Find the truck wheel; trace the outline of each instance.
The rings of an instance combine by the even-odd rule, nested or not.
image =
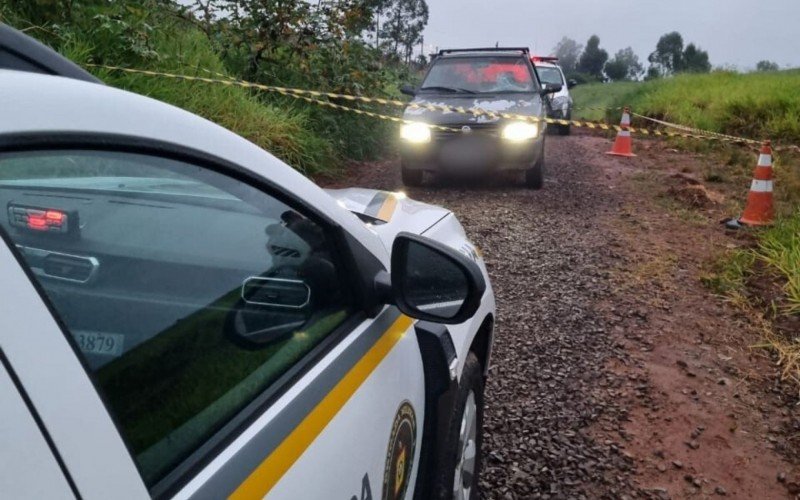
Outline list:
[[[403,165],[401,165],[401,173],[402,181],[405,186],[412,187],[417,187],[422,185],[424,172],[423,170],[410,169]]]
[[[544,184],[544,145],[539,157],[533,167],[525,171],[525,183],[526,187],[537,190],[542,188]]]
[[[571,129],[571,125],[559,125],[558,129],[559,135],[564,136],[570,135]],[[571,120],[571,113],[564,118],[567,120]]]
[[[470,352],[467,357],[450,418],[447,433],[444,437],[444,453],[441,460],[445,463],[437,463],[434,481],[433,496],[437,499],[471,500],[479,498],[477,489],[481,462],[481,450],[484,400],[482,368],[474,353]]]

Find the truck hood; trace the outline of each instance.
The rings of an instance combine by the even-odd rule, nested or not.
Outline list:
[[[412,103],[420,105],[432,104],[439,106],[451,106],[468,108],[479,108],[487,111],[507,113],[538,117],[543,116],[543,110],[542,101],[538,94],[516,94],[462,95],[421,94],[415,97]],[[413,107],[407,107],[404,113],[404,119],[418,121],[445,126],[456,125],[491,123],[499,121],[499,119],[438,110],[434,111]]]
[[[367,227],[378,235],[388,252],[391,252],[392,242],[398,233],[404,231],[416,234],[422,234],[449,215],[450,211],[441,207],[424,203],[409,199],[401,192],[393,192],[359,188],[349,188],[347,189],[330,189],[326,190],[341,206],[358,215],[364,220]]]

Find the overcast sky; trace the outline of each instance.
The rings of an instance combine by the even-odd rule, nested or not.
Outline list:
[[[569,36],[584,45],[590,35],[597,34],[611,57],[619,49],[631,46],[643,62],[654,49],[660,36],[671,31],[680,31],[686,43],[693,42],[708,52],[713,66],[734,65],[742,69],[753,68],[758,60],[767,59],[777,62],[781,66],[800,66],[800,0],[427,0],[430,8],[430,20],[424,35],[426,50],[472,46],[493,46],[496,42],[508,46],[527,46],[539,54],[549,54],[562,36]]]

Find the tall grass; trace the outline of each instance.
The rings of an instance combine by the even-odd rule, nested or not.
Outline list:
[[[279,105],[262,101],[257,95],[243,88],[176,80],[97,69],[91,70],[107,84],[154,98],[193,112],[237,133],[272,153],[304,173],[313,174],[336,168],[342,161],[333,144],[312,130],[310,112],[285,101]],[[175,26],[167,32],[157,32],[152,41],[161,57],[147,61],[147,69],[209,76],[202,69],[225,73],[225,68],[202,32],[190,28]],[[61,47],[62,54],[78,63],[91,62],[94,50],[93,41],[77,34]]]
[[[758,139],[767,138],[777,141],[800,144],[800,69],[776,72],[739,74],[731,72],[716,72],[708,74],[683,74],[668,78],[644,82],[626,82],[577,86],[574,91],[575,106],[620,106],[629,105],[638,113],[697,128]],[[618,121],[619,112],[608,115]],[[589,117],[600,117],[596,114]]]
[[[790,314],[800,314],[800,209],[795,215],[778,221],[776,225],[765,232],[760,239],[758,251],[760,258],[775,270],[779,272],[782,278],[786,280],[785,287],[788,304],[785,311]]]
[[[612,84],[592,83],[579,85],[573,88],[570,92],[573,98],[575,109],[573,112],[573,117],[582,119],[593,120],[602,120],[606,118],[606,112],[603,108],[615,107],[627,104],[627,96],[633,93],[641,84],[637,82],[616,82]],[[619,121],[619,116],[617,116],[615,121]],[[599,109],[585,109],[587,108],[601,108]]]

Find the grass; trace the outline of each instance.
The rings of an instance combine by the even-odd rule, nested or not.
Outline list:
[[[709,288],[739,308],[747,311],[762,334],[764,341],[754,347],[766,348],[774,352],[782,369],[782,377],[800,384],[800,332],[787,332],[773,326],[773,321],[778,324],[781,319],[800,314],[800,209],[793,216],[780,218],[774,226],[765,230],[758,235],[758,245],[749,249],[737,249],[728,252],[712,264],[711,269],[702,279]],[[764,301],[757,290],[751,290],[751,283],[764,278],[782,284],[783,296]]]
[[[603,108],[616,107],[625,105],[627,96],[633,93],[641,84],[634,82],[619,82],[611,84],[594,83],[576,86],[570,92],[573,98],[575,109],[573,113],[573,118],[592,120],[605,120],[607,114],[605,110],[601,109],[581,109],[584,108]],[[618,111],[616,121],[619,122],[619,113]]]
[[[756,253],[751,250],[736,249],[728,252],[722,256],[711,265],[711,270],[701,278],[706,286],[719,295],[727,298],[737,304],[746,304],[747,281],[752,273],[757,257]]]
[[[108,84],[160,100],[195,113],[237,133],[275,155],[305,174],[314,174],[336,169],[342,160],[331,143],[313,131],[310,122],[311,118],[307,110],[284,102],[280,106],[262,101],[259,97],[246,89],[227,86],[175,80],[96,69],[94,73]],[[159,53],[169,55],[149,62],[147,69],[209,76],[198,67],[225,74],[225,69],[204,35],[197,30],[177,27],[169,32],[157,34],[154,42]],[[93,49],[90,42],[75,38],[61,48],[65,56],[78,63],[90,62]]]
[[[671,78],[642,82],[599,83],[575,87],[573,94],[576,107],[593,106],[616,107],[629,105],[638,113],[693,127],[717,132],[744,136],[759,140],[767,138],[780,142],[800,144],[800,69],[779,72],[738,74],[730,72],[717,72],[700,75],[679,75]],[[603,118],[602,112],[594,112],[580,115],[592,119]],[[606,118],[619,117],[619,112],[612,112]]]
[[[785,312],[789,314],[800,314],[800,209],[793,216],[779,220],[777,224],[762,234],[757,251],[758,256],[781,276],[785,281],[784,289],[786,293],[787,303]]]

